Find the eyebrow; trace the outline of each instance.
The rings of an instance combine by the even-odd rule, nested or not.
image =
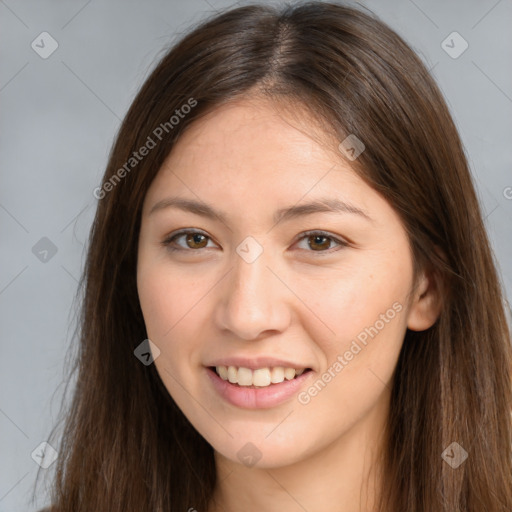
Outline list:
[[[365,211],[356,206],[336,198],[321,198],[314,201],[277,210],[273,215],[273,219],[276,224],[280,222],[293,219],[320,212],[333,213],[346,213],[358,215],[372,222],[374,221]],[[172,207],[201,216],[227,224],[227,214],[217,210],[205,203],[181,197],[170,197],[161,200],[154,204],[148,215],[164,209]]]

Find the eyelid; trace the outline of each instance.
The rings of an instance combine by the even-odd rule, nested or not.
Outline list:
[[[307,237],[315,235],[322,236],[330,239],[338,245],[338,248],[333,248],[323,251],[306,250],[306,252],[310,252],[317,255],[329,255],[344,247],[350,246],[349,242],[341,237],[332,234],[326,231],[318,229],[313,229],[300,233],[292,244],[295,244]],[[185,228],[169,234],[161,243],[166,249],[172,251],[195,252],[200,252],[202,249],[195,249],[176,247],[171,247],[170,244],[176,239],[185,234],[200,234],[213,241],[212,237],[203,231],[195,228]]]

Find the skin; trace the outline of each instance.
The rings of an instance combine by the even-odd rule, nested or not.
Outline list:
[[[338,142],[320,131],[313,120],[291,118],[286,112],[256,95],[220,107],[187,128],[151,185],[144,200],[138,253],[137,284],[148,336],[161,351],[154,363],[169,393],[201,435],[213,446],[219,478],[210,512],[237,510],[279,512],[340,510],[346,512],[372,511],[379,478],[378,454],[389,409],[390,383],[407,328],[421,331],[433,325],[440,311],[434,279],[423,271],[413,289],[412,255],[402,221],[386,200],[354,173],[349,160],[336,150]],[[351,347],[358,334],[374,324],[397,302],[402,308],[307,405],[299,402],[296,396],[273,408],[253,410],[238,408],[224,401],[212,386],[203,365],[220,356],[269,356],[290,359],[313,369],[302,389],[307,389]],[[271,218],[277,209],[321,198],[339,198],[365,211],[372,220],[351,213],[315,213],[276,223]],[[204,202],[226,214],[226,224],[172,207],[149,213],[155,203],[173,195]],[[256,239],[264,251],[253,263],[246,263],[235,250],[248,235]],[[184,250],[172,252],[160,242],[181,228],[197,229],[208,237],[195,242],[182,235],[173,245]],[[248,441],[257,447],[262,456],[252,468],[241,464],[236,454]],[[308,230],[326,230],[333,239],[317,239],[301,235]],[[334,239],[346,240],[348,246],[339,246]]]

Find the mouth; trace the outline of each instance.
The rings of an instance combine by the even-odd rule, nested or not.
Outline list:
[[[285,403],[298,393],[311,379],[315,372],[310,368],[298,369],[279,367],[272,368],[268,367],[251,370],[243,367],[210,366],[205,368],[208,379],[218,396],[235,407],[245,409],[269,409]]]
[[[253,370],[245,367],[227,366],[208,367],[209,369],[217,374],[222,380],[227,381],[231,384],[241,387],[252,389],[265,388],[280,384],[286,381],[290,381],[296,379],[302,375],[311,371],[311,368],[300,368],[300,369],[280,367],[266,367]]]

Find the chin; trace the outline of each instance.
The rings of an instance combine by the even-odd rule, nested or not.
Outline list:
[[[246,436],[242,439],[236,437],[224,443],[211,443],[217,454],[235,463],[249,468],[266,469],[274,469],[294,464],[307,457],[306,450],[297,451],[297,443],[290,440],[283,444],[280,439],[272,440],[266,439],[261,430],[253,436]]]

